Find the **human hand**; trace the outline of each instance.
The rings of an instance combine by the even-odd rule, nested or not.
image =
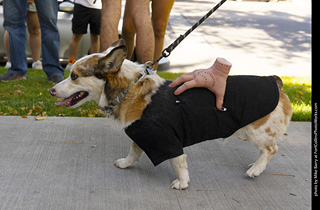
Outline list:
[[[188,89],[196,87],[203,87],[208,89],[216,95],[216,105],[217,109],[222,110],[223,101],[225,92],[227,78],[232,65],[231,63],[226,60],[222,58],[217,58],[214,64],[210,67],[206,69],[201,69],[193,71],[195,72],[186,73],[179,77],[170,84],[169,87],[175,87],[183,83],[173,94],[178,95]]]

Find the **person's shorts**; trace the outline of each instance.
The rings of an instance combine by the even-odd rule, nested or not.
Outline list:
[[[100,34],[101,22],[101,10],[99,9],[94,9],[85,7],[79,4],[75,4],[74,9],[72,23],[72,32],[75,34],[85,34],[87,33],[88,23],[90,26],[90,33],[93,34],[98,35]]]

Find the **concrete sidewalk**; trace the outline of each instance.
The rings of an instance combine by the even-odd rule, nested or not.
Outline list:
[[[279,152],[273,157],[262,175],[253,179],[244,176],[248,164],[254,162],[258,156],[258,152],[248,143],[236,138],[224,143],[220,140],[205,142],[185,149],[188,159],[191,182],[190,187],[184,191],[170,190],[170,183],[175,179],[175,175],[169,163],[165,162],[155,168],[145,154],[133,168],[124,170],[114,167],[113,162],[117,159],[126,156],[131,142],[124,132],[112,129],[112,121],[106,118],[94,118],[50,117],[46,120],[36,121],[31,117],[24,119],[20,117],[2,116],[0,122],[0,210],[95,210],[106,209],[110,210],[155,209],[173,210],[180,209],[215,209],[219,210],[242,209],[248,210],[267,209],[311,209],[311,122],[292,122],[289,127],[285,139],[279,142]],[[197,189],[211,189],[206,191]]]
[[[205,68],[212,65],[216,57],[223,57],[230,61],[233,65],[230,74],[239,75],[266,75],[295,76],[311,76],[311,3],[302,1],[273,3],[245,1],[241,2],[231,1],[227,1],[201,25],[186,38],[174,50],[169,57],[170,63],[169,72],[189,72],[199,68]],[[215,5],[218,1],[196,0],[190,1],[176,0],[171,13],[167,30],[167,34],[171,39],[171,43],[182,34],[183,34]]]

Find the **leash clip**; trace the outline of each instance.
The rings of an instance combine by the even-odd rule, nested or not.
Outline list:
[[[147,61],[145,64],[146,68],[146,71],[148,75],[153,75],[154,73],[153,74],[154,65],[151,61]]]

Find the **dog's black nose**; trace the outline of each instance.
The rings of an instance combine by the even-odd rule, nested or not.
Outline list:
[[[49,91],[49,92],[52,96],[56,96],[56,90],[53,88],[52,87]]]

